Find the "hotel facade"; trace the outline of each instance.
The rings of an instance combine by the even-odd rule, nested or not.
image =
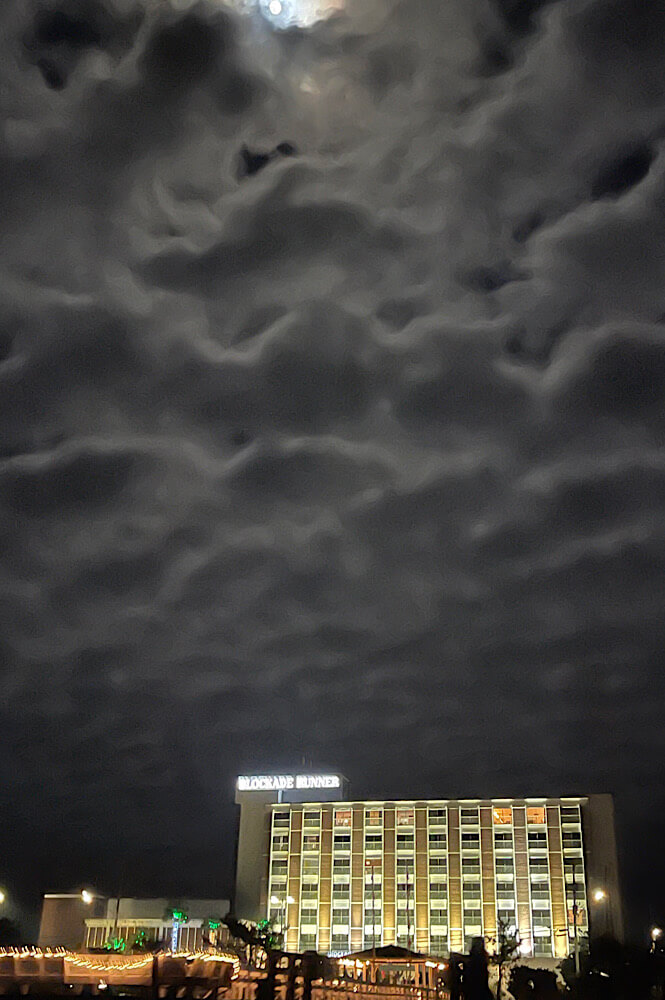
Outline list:
[[[489,952],[495,949],[500,925],[517,931],[523,956],[555,959],[571,954],[576,938],[607,933],[623,936],[612,798],[606,795],[558,798],[371,801],[338,800],[346,785],[342,776],[260,776],[239,779],[236,797],[240,807],[235,906],[236,916],[255,920],[268,917],[276,928],[284,930],[288,950],[315,949],[322,953],[339,954],[394,943],[439,956],[468,951],[472,938],[484,936]],[[324,787],[303,786],[308,777],[338,782]]]

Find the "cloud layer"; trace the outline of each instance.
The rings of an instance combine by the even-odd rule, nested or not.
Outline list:
[[[231,784],[234,773],[311,762],[347,772],[358,795],[492,794],[615,790],[627,844],[662,806],[665,333],[663,14],[639,0],[580,0],[548,3],[477,0],[351,0],[308,28],[272,25],[253,5],[13,1],[1,10],[3,131],[0,152],[2,322],[0,337],[0,475],[5,764],[1,805],[14,816],[4,853],[31,884],[114,878],[117,857],[126,857],[133,891],[219,892],[228,886],[232,838]],[[244,179],[238,172],[240,148],[267,153],[286,140],[296,149]]]

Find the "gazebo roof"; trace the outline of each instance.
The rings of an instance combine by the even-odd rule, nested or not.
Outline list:
[[[397,963],[401,962],[408,963],[412,963],[415,961],[425,961],[427,956],[419,952],[415,952],[403,947],[391,944],[373,949],[368,949],[343,956],[343,959],[365,961],[376,959],[377,962],[388,963]]]

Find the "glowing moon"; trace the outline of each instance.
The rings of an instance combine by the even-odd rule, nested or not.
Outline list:
[[[278,28],[287,28],[293,26],[308,27],[328,18],[334,13],[343,9],[345,5],[345,0],[258,0],[257,7],[266,19]]]

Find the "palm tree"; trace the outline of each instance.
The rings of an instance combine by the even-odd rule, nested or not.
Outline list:
[[[510,926],[506,921],[499,918],[497,929],[497,950],[495,956],[498,963],[498,976],[496,996],[497,1000],[501,1000],[501,996],[503,972],[504,965],[512,959],[518,951],[519,945],[519,940],[516,929]]]

